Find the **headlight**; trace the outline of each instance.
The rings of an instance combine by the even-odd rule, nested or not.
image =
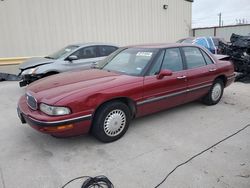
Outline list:
[[[35,74],[35,73],[38,68],[37,66],[37,68],[33,68],[29,69],[23,71],[22,74],[23,75]]]
[[[46,114],[49,115],[57,116],[70,114],[71,112],[69,108],[65,107],[58,107],[52,106],[42,103],[40,105],[40,110]]]

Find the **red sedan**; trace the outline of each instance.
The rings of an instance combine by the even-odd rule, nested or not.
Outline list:
[[[121,48],[116,51],[101,63],[98,69],[94,69],[82,71],[65,73],[49,77],[35,82],[28,87],[25,95],[20,98],[18,105],[18,114],[22,122],[27,123],[36,130],[59,137],[79,135],[90,131],[100,140],[104,142],[110,142],[118,139],[123,136],[128,128],[130,122],[133,118],[153,113],[192,101],[200,99],[207,105],[214,105],[218,103],[222,97],[224,88],[231,84],[235,78],[233,66],[229,61],[218,60],[207,50],[197,46],[185,44],[157,44],[155,45],[133,46]]]

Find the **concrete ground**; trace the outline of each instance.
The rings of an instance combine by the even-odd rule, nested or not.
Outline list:
[[[58,139],[35,131],[27,125],[21,125],[16,113],[17,100],[26,91],[18,87],[18,82],[0,82],[0,188],[25,188],[29,187],[36,188],[59,188],[65,183],[74,177],[86,175],[95,176],[103,174],[111,180],[116,188],[147,188],[154,187],[177,165],[185,161],[189,158],[250,123],[250,85],[241,83],[235,83],[225,90],[224,96],[218,105],[208,107],[198,102],[191,103],[162,112],[134,120],[123,138],[113,143],[103,144],[90,135],[64,139]],[[250,188],[250,126],[248,128],[186,164],[175,171],[161,187],[180,188],[233,188]],[[80,188],[81,181],[76,181],[67,187],[71,188]]]

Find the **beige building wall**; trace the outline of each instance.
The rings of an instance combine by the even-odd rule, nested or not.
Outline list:
[[[0,2],[0,57],[31,56],[37,56],[49,54],[59,49],[68,44],[86,42],[109,42],[124,45],[140,43],[158,43],[173,42],[181,38],[189,36],[191,28],[191,12],[192,3],[185,0],[5,0]],[[163,9],[163,4],[168,5],[168,9]]]

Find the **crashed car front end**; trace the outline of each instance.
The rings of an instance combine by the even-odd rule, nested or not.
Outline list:
[[[21,87],[25,86],[43,77],[44,75],[45,70],[41,70],[41,67],[45,65],[53,63],[56,60],[49,59],[45,57],[36,57],[28,59],[19,65],[19,68],[20,72],[18,76],[22,79],[21,80],[19,84],[20,86]]]
[[[36,74],[36,70],[39,68],[37,67],[28,69],[24,70],[21,70],[20,74],[18,75],[21,77],[21,81],[19,82],[19,86],[22,87],[23,87],[43,77],[43,74]]]
[[[229,55],[231,59],[234,64],[235,70],[244,74],[249,75],[250,73],[250,36],[242,36],[234,34],[233,33],[230,39],[231,44],[226,44],[221,42],[220,41],[219,46],[222,52],[222,54]]]

